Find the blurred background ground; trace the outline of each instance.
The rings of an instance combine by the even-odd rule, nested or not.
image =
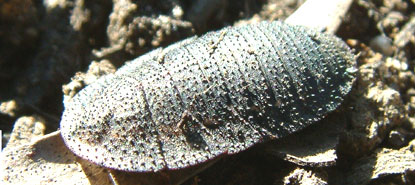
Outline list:
[[[42,1],[28,0],[0,0],[0,128],[3,132],[2,149],[7,144],[9,139],[19,141],[15,145],[29,142],[31,137],[24,135],[41,135],[57,130],[63,109],[63,95],[74,94],[100,76],[113,72],[125,62],[141,55],[157,47],[162,47],[196,34],[198,35],[227,26],[269,20],[284,19],[303,3],[303,0],[165,0],[161,1],[147,0],[138,1],[126,0],[46,0]],[[414,144],[415,146],[415,0],[355,0],[341,27],[336,34],[349,44],[358,56],[358,77],[351,93],[339,110],[329,115],[321,124],[339,124],[345,127],[339,132],[335,150],[337,160],[334,166],[322,167],[294,164],[268,151],[267,143],[253,148],[240,154],[222,159],[201,173],[189,179],[185,184],[379,184],[415,184]],[[17,126],[29,128],[19,134]],[[12,133],[13,126],[16,131]]]

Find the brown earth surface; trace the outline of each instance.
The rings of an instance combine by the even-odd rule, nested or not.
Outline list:
[[[49,183],[110,184],[112,180],[122,184],[151,184],[182,183],[188,185],[201,184],[415,184],[415,0],[355,0],[352,5],[336,35],[343,39],[356,52],[358,65],[357,79],[352,90],[341,107],[322,121],[282,140],[264,143],[236,155],[223,157],[209,164],[180,171],[151,174],[135,174],[103,169],[73,155],[63,144],[58,134],[43,136],[58,129],[63,107],[63,97],[71,97],[84,87],[105,74],[112,73],[124,63],[158,47],[164,47],[195,34],[199,35],[225,26],[277,19],[283,20],[305,1],[299,0],[204,0],[192,1],[188,0],[142,1],[123,0],[103,1],[67,0],[51,1],[12,0],[0,2],[0,128],[3,132],[2,143],[4,158],[1,165],[2,181],[12,183]]]

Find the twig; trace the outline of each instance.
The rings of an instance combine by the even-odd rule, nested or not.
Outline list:
[[[335,33],[337,30],[349,8],[353,0],[307,0],[304,4],[285,20],[285,22],[294,25],[301,25],[330,33]]]

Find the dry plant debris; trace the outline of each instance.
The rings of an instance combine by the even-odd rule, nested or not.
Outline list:
[[[358,53],[357,81],[341,107],[320,122],[278,143],[266,143],[229,157],[217,159],[216,163],[185,172],[178,170],[171,174],[160,173],[147,175],[107,170],[68,154],[58,133],[42,136],[43,132],[49,133],[57,129],[63,108],[61,84],[71,84],[65,87],[66,101],[102,75],[111,73],[125,62],[153,49],[158,44],[163,47],[197,33],[203,33],[241,22],[258,22],[266,20],[285,19],[305,0],[227,0],[224,4],[212,5],[203,0],[196,2],[176,0],[158,1],[106,0],[97,2],[80,0],[44,1],[13,0],[0,2],[0,42],[2,47],[0,53],[0,128],[3,132],[3,144],[7,144],[7,138],[13,138],[3,152],[1,162],[0,181],[23,184],[50,184],[54,181],[69,183],[92,184],[108,182],[122,184],[200,184],[298,184],[304,182],[336,184],[356,183],[367,184],[414,184],[413,143],[415,136],[415,54],[414,24],[415,0],[354,0],[336,34]],[[325,132],[324,127],[329,124],[335,125],[333,134],[311,136],[315,129]],[[71,158],[70,167],[54,162]],[[203,14],[198,24],[187,18]],[[218,11],[196,11],[203,10],[203,6],[215,7]],[[97,170],[93,173],[86,173],[85,165]],[[32,175],[50,167],[47,174]],[[43,144],[62,143],[48,148]],[[293,145],[308,146],[302,151]],[[32,177],[30,183],[19,176]],[[91,61],[98,61],[90,66],[91,71],[86,72]],[[315,156],[325,156],[317,160],[309,160]],[[40,156],[38,161],[29,156]],[[44,149],[39,154],[36,148]],[[12,161],[10,153],[16,156]],[[12,133],[14,124],[17,129]],[[386,46],[380,49],[375,46]]]

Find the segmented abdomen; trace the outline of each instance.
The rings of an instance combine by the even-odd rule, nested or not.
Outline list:
[[[183,168],[200,163],[226,153],[236,153],[264,140],[283,137],[303,128],[320,119],[338,106],[349,91],[354,80],[354,58],[347,46],[338,38],[301,27],[288,25],[280,22],[263,22],[258,24],[224,29],[178,43],[164,50],[158,49],[131,62],[115,73],[99,80],[84,89],[67,104],[61,123],[62,134],[68,146],[78,155],[106,167],[130,171],[156,171],[167,168],[172,169]]]

